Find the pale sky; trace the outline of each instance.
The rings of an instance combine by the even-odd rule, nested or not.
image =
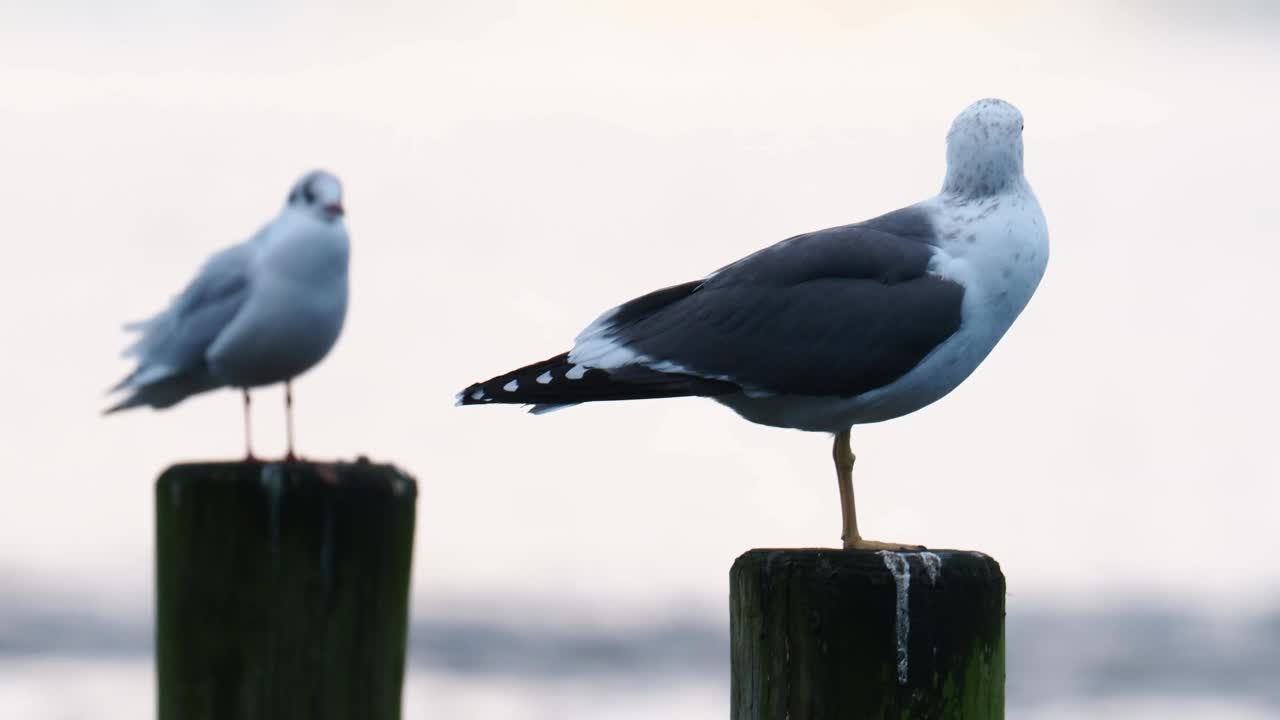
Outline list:
[[[787,235],[868,218],[937,192],[943,173],[943,137],[954,114],[981,96],[1005,97],[1025,113],[1027,172],[1049,219],[1052,260],[1039,292],[1001,345],[971,379],[946,399],[908,418],[854,430],[860,521],[869,537],[984,550],[1003,562],[1012,596],[1076,602],[1137,595],[1253,603],[1277,599],[1280,568],[1265,552],[1280,545],[1280,463],[1273,452],[1277,382],[1275,210],[1280,139],[1280,19],[1257,3],[1240,2],[1209,18],[1193,12],[1002,2],[892,10],[855,2],[623,4],[566,1],[458,3],[440,10],[387,1],[356,10],[341,5],[174,3],[170,10],[30,3],[0,9],[0,224],[5,401],[0,407],[0,575],[129,600],[151,596],[152,480],[172,461],[240,456],[239,397],[228,391],[197,397],[171,410],[100,418],[104,390],[128,370],[120,324],[157,311],[209,253],[246,237],[276,212],[298,174],[321,165],[344,179],[352,244],[352,303],[345,333],[331,357],[297,384],[299,450],[315,457],[391,460],[420,479],[415,595],[506,592],[653,608],[686,601],[721,607],[733,558],[750,547],[835,545],[841,528],[828,437],[753,426],[713,403],[694,399],[590,406],[534,418],[515,408],[453,408],[452,393],[468,383],[564,350],[580,328],[609,306],[660,286],[692,279]],[[283,451],[281,392],[259,392],[255,427],[261,452]]]

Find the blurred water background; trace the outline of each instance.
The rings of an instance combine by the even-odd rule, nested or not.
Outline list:
[[[726,616],[685,608],[639,620],[604,617],[598,608],[576,608],[543,600],[501,605],[486,597],[465,603],[456,598],[415,611],[405,692],[405,717],[489,720],[627,720],[658,717],[685,720],[728,717],[728,641]],[[1008,618],[1008,718],[1160,718],[1170,720],[1239,720],[1280,717],[1280,612],[1225,617],[1172,607],[1131,606],[1108,610],[1022,607],[1015,599]],[[149,616],[141,607],[127,612],[90,612],[80,598],[52,598],[26,602],[10,597],[0,601],[0,717],[31,720],[138,720],[154,716],[154,684]]]

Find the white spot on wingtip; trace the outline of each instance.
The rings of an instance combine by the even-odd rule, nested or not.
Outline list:
[[[552,379],[551,371],[547,371],[536,377],[536,383],[545,385],[551,383]]]
[[[518,390],[519,386],[519,381],[514,379],[509,382],[503,386],[503,390],[507,392],[514,392]]]
[[[910,566],[906,556],[895,552],[881,550],[880,554],[886,567],[894,577],[896,589],[896,606],[895,629],[897,665],[898,684],[905,685],[908,679],[908,654],[910,622],[908,598],[910,579]]]
[[[580,380],[585,374],[587,368],[581,365],[575,365],[567,371],[565,377],[570,380]]]
[[[485,395],[484,391],[481,389],[477,389],[471,393],[470,397],[474,400],[480,400],[484,399]]]

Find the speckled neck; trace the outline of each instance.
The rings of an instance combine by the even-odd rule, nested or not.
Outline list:
[[[1004,193],[1023,184],[1022,165],[1022,150],[1020,142],[1015,148],[985,148],[986,152],[957,152],[955,143],[951,143],[948,149],[948,165],[943,187],[943,194],[969,199],[989,197]]]

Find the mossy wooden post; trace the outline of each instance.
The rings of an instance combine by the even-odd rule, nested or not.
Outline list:
[[[803,550],[752,550],[739,557],[730,571],[732,720],[998,720],[1003,717],[1005,664],[1004,649],[1005,582],[997,562],[979,553],[944,551],[891,553],[807,549]]]
[[[417,483],[393,466],[357,463],[256,462],[177,465],[165,471],[156,484],[156,537],[158,720],[397,720],[400,716]]]

